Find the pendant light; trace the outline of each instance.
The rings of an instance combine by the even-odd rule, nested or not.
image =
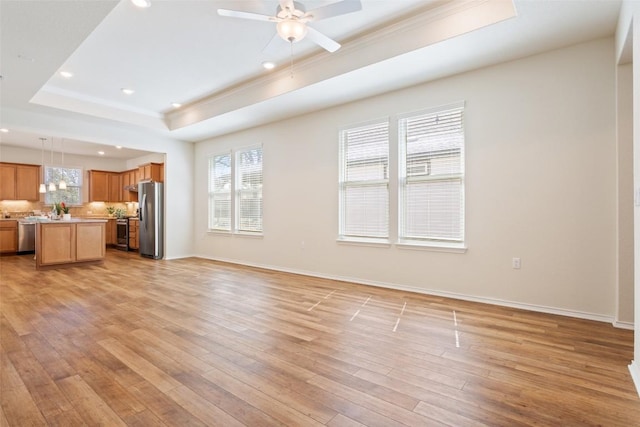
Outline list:
[[[46,138],[38,138],[41,140],[42,148],[42,153],[41,160],[42,170],[43,182],[40,184],[39,189],[39,193],[46,193],[46,187],[44,183],[44,144],[46,140]]]
[[[60,167],[62,177],[60,181],[59,182],[58,188],[61,190],[66,190],[67,186],[65,181],[64,178],[64,171],[63,173],[64,167],[64,138],[62,138],[61,141],[61,153],[62,151],[61,158],[61,169]]]
[[[53,192],[57,191],[56,190],[56,187],[52,180],[49,184],[48,189],[48,191]],[[51,166],[53,166],[53,138],[51,138]]]

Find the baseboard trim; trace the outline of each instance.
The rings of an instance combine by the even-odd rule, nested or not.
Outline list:
[[[635,329],[635,325],[633,323],[629,322],[625,322],[616,320],[616,321],[613,322],[614,327],[622,329],[633,330]]]
[[[233,259],[198,255],[197,257],[214,261],[222,262],[258,268],[332,280],[349,282],[363,285],[393,289],[423,294],[467,301],[483,303],[514,308],[531,311],[596,321],[610,323],[616,327],[618,327],[612,316],[608,316],[580,311],[559,308],[539,305],[515,302],[493,298],[481,297],[436,290],[420,288],[392,283],[373,281],[352,277],[331,275],[310,271],[287,268],[263,264],[247,262]]]
[[[629,370],[639,396],[640,398],[640,364],[636,361],[632,361],[630,365],[629,366]]]

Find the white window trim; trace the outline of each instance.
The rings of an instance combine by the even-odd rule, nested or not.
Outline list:
[[[402,222],[403,186],[402,182],[406,180],[406,165],[403,159],[405,147],[402,142],[403,134],[403,129],[398,125],[396,145],[397,143],[398,161],[399,170],[397,175],[399,180],[398,187],[399,194],[397,198],[398,218],[397,227],[398,237],[395,244],[398,248],[405,249],[431,250],[441,252],[465,253],[467,249],[466,238],[466,163],[463,156],[463,164],[461,174],[453,176],[439,176],[433,180],[449,178],[458,178],[461,180],[463,222],[462,227],[462,240],[447,242],[449,241],[434,239],[424,239],[418,238],[410,239],[401,237],[402,227],[401,220]],[[438,106],[395,115],[395,123],[399,124],[401,120],[418,116],[432,114],[442,111],[454,109],[463,109],[464,116],[465,101],[459,101],[448,104]],[[465,138],[464,149],[466,153],[467,138],[465,133]]]
[[[261,219],[262,223],[262,227],[260,231],[245,230],[241,230],[238,228],[239,222],[238,196],[240,192],[237,188],[237,184],[239,176],[237,174],[237,157],[239,152],[246,151],[259,148],[262,153],[261,173],[262,177],[262,184],[264,188],[264,149],[263,144],[254,144],[248,146],[240,147],[232,151],[233,160],[232,165],[233,182],[232,189],[233,222],[232,225],[233,234],[237,236],[242,236],[246,237],[250,236],[259,237],[263,236],[264,232],[264,200],[262,199],[262,204],[261,209],[262,215]]]
[[[235,187],[234,178],[234,155],[231,150],[227,150],[209,154],[207,157],[207,175],[208,179],[207,186],[207,233],[228,234],[232,233],[233,229],[234,201],[234,185]],[[230,158],[230,177],[231,175],[230,184],[231,188],[230,189],[230,225],[229,229],[221,228],[209,228],[209,224],[210,214],[209,210],[210,206],[210,198],[213,192],[209,187],[211,183],[211,175],[210,162],[214,157],[228,155]]]
[[[339,212],[338,225],[338,235],[337,242],[343,244],[351,243],[356,245],[375,246],[388,246],[391,244],[389,237],[391,230],[391,221],[390,212],[387,213],[389,222],[387,226],[388,234],[387,238],[381,237],[353,236],[344,234],[344,229],[346,217],[345,206],[343,200],[346,189],[350,186],[354,186],[358,183],[355,181],[348,183],[345,180],[346,171],[344,159],[343,132],[351,130],[379,124],[386,122],[388,127],[389,148],[388,167],[391,168],[391,127],[390,116],[383,117],[341,127],[338,132],[339,140],[339,171],[338,194],[338,208]],[[386,184],[389,204],[388,205],[389,211],[391,206],[390,170],[387,170],[387,180],[381,180],[361,181],[373,186],[376,185]]]
[[[45,164],[41,171],[42,178],[41,182],[45,183],[46,169],[49,168],[57,168],[72,169],[76,169],[80,171],[80,181],[81,181],[79,186],[72,186],[67,183],[67,187],[79,188],[79,203],[67,203],[65,202],[68,207],[82,207],[84,203],[84,191],[85,183],[84,174],[85,172],[83,166],[74,166],[70,165],[66,166],[58,165],[51,165]],[[43,197],[43,206],[53,206],[55,203],[46,203],[46,194],[50,193],[48,192],[48,182],[46,182],[47,188],[47,192]],[[58,189],[59,183],[54,183]]]

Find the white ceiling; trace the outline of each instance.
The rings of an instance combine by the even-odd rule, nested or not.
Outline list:
[[[504,1],[362,0],[362,11],[310,24],[316,29],[344,45],[337,53],[329,54],[306,39],[293,45],[293,70],[290,66],[290,47],[285,41],[273,58],[261,52],[275,33],[275,24],[221,17],[215,12],[220,7],[270,15],[276,12],[278,1],[236,0],[152,0],[151,8],[137,9],[130,1],[0,0],[1,46],[0,127],[8,128],[10,133],[0,133],[0,143],[40,149],[40,136],[65,140],[65,151],[94,156],[100,148],[92,145],[91,124],[111,126],[114,130],[113,145],[124,145],[125,149],[115,150],[101,138],[113,158],[137,158],[141,152],[125,148],[135,146],[123,136],[124,129],[165,138],[196,141],[383,92],[576,43],[613,34],[621,3],[615,0]],[[308,0],[302,2],[308,10],[335,2],[335,0]],[[260,65],[267,59],[279,65],[268,73]],[[81,128],[60,126],[61,122],[87,124]],[[63,70],[73,72],[71,80],[58,75]],[[128,97],[120,91],[124,87],[136,90]],[[172,101],[184,104],[179,110],[171,107]]]

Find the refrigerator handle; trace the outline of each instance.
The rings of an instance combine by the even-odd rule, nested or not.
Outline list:
[[[143,221],[143,213],[146,207],[146,200],[147,194],[145,193],[143,193],[141,204],[139,211],[139,220],[142,221]]]

